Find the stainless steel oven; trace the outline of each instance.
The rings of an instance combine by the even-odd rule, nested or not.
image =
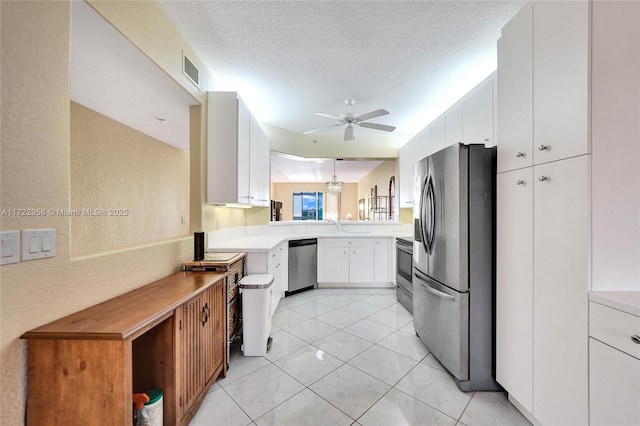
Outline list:
[[[413,237],[398,237],[396,240],[396,296],[398,301],[407,309],[413,313],[413,263],[412,257],[413,249]]]

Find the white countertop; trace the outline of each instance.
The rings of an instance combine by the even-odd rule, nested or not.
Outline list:
[[[284,241],[312,238],[385,238],[394,239],[398,235],[404,235],[411,234],[413,230],[413,225],[396,222],[355,222],[345,221],[340,223],[340,227],[330,222],[304,221],[294,222],[275,222],[267,225],[247,226],[207,232],[207,252],[235,251],[254,252],[269,251]]]
[[[327,233],[325,234],[317,234],[309,235],[301,234],[252,236],[239,238],[219,243],[214,246],[207,249],[207,252],[234,251],[252,252],[263,251],[269,251],[284,241],[312,238],[388,238],[395,239],[395,236],[391,235],[364,233]]]
[[[593,292],[589,292],[589,300],[630,314],[640,316],[640,292],[628,291],[595,291]]]

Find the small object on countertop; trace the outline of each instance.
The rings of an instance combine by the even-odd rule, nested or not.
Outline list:
[[[204,232],[200,231],[201,232],[194,232],[194,260],[198,261],[205,259],[204,236]]]

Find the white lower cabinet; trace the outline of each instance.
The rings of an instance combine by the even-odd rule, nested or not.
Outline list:
[[[589,377],[590,399],[590,425],[640,425],[640,346],[633,338],[640,339],[640,316],[591,301],[589,315]]]
[[[534,400],[533,415],[543,424],[583,425],[588,423],[588,276],[590,255],[589,232],[590,222],[589,205],[589,154],[534,167],[534,234],[533,349],[533,390]]]
[[[358,284],[364,284],[385,283],[389,282],[389,238],[376,238],[365,237],[361,238],[324,238],[319,240],[319,252],[318,279],[319,283],[345,284],[349,283]]]
[[[496,374],[498,382],[529,412],[533,412],[533,225],[533,168],[526,168],[497,175],[497,245],[496,250],[497,260],[496,316]]]
[[[361,283],[374,282],[374,251],[373,240],[368,240],[357,247],[353,247],[349,248],[349,282],[354,283]]]
[[[246,264],[247,274],[264,274],[268,273],[274,275],[274,281],[272,285],[272,290],[271,313],[275,312],[280,299],[284,297],[284,294],[288,286],[288,241],[284,241],[268,251],[252,252],[247,253],[246,260]]]
[[[374,260],[374,282],[382,282],[395,281],[389,279],[389,265],[391,259],[389,245],[391,240],[387,238],[379,238],[375,239]]]
[[[323,281],[328,282],[349,282],[349,271],[350,267],[349,252],[349,247],[325,247],[324,255],[324,263],[323,267],[324,275]]]
[[[497,180],[497,280],[496,359],[497,379],[517,402],[543,424],[583,425],[588,423],[588,361],[587,334],[588,310],[587,302],[589,255],[589,154],[569,159],[499,174]]]

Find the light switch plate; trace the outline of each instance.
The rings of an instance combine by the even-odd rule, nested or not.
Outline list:
[[[19,231],[4,231],[0,232],[1,248],[0,250],[1,256],[0,264],[2,265],[16,263],[20,262],[20,235]]]
[[[55,229],[34,229],[30,230],[22,230],[22,261],[53,257],[55,256],[55,240],[56,236]]]

